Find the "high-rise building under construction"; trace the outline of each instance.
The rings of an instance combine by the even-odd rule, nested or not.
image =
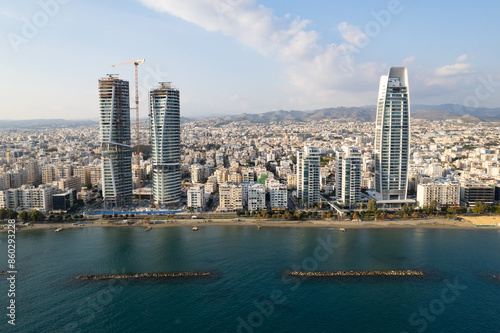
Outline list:
[[[108,75],[108,77],[102,78],[98,81],[99,91],[100,137],[101,143],[102,171],[102,186],[103,196],[105,203],[108,207],[120,207],[132,202],[132,187],[130,122],[129,82],[120,79],[114,75]]]

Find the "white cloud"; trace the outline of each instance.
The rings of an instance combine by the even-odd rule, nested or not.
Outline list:
[[[450,76],[463,75],[472,73],[471,65],[466,63],[457,63],[455,64],[442,66],[444,67],[437,68],[435,72],[436,76]]]
[[[358,27],[351,25],[347,24],[347,22],[341,22],[337,27],[338,30],[341,34],[343,39],[349,44],[357,46],[364,45],[365,42],[367,37],[365,33],[361,31]]]
[[[360,28],[343,22],[337,25],[337,29],[343,39],[340,43],[327,45],[321,44],[318,32],[309,28],[310,22],[299,17],[293,18],[288,14],[281,17],[276,16],[271,9],[258,4],[253,0],[140,0],[147,6],[161,12],[165,12],[197,25],[209,31],[219,32],[235,39],[262,54],[273,56],[284,64],[291,84],[281,91],[287,96],[293,96],[283,103],[293,108],[307,108],[337,105],[361,105],[372,104],[376,96],[380,75],[387,73],[389,65],[381,63],[369,62],[360,64],[355,62],[355,56],[370,40]],[[412,76],[416,81],[411,85],[421,91],[449,93],[452,88],[468,86],[473,67],[466,62],[468,56],[464,54],[456,59],[456,63],[438,68],[415,68],[415,72]],[[417,58],[412,55],[403,60],[403,65],[413,65]],[[247,102],[243,102],[239,99],[229,99],[235,105],[242,102],[241,107],[248,108]],[[274,101],[275,105],[281,103]]]
[[[233,38],[265,55],[273,54],[288,66],[286,70],[294,87],[289,93],[298,93],[313,96],[323,96],[330,99],[330,103],[338,101],[334,98],[345,96],[342,92],[347,91],[354,87],[358,90],[363,89],[376,90],[378,79],[388,68],[384,65],[369,63],[354,66],[354,55],[349,52],[356,46],[363,45],[367,37],[360,29],[345,22],[340,23],[337,28],[345,42],[340,44],[320,45],[317,31],[308,29],[309,21],[298,17],[292,20],[289,14],[278,18],[271,9],[257,4],[255,0],[171,0],[167,1],[157,0],[141,0],[144,4],[158,11],[165,12],[195,24],[209,31],[218,31]]]
[[[416,57],[412,55],[413,56],[410,56],[406,58],[402,61],[402,64],[406,66],[412,64],[416,61]]]

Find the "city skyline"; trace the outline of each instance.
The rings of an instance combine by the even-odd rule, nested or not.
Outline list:
[[[133,80],[133,70],[129,68],[110,68],[112,64],[143,58],[147,61],[139,68],[142,118],[146,116],[148,91],[159,81],[174,81],[183,91],[183,115],[187,117],[221,114],[258,113],[275,110],[308,110],[326,107],[371,105],[377,93],[375,87],[380,73],[388,71],[389,63],[409,67],[413,101],[419,104],[439,104],[454,103],[469,106],[500,107],[500,75],[495,56],[498,47],[492,43],[499,23],[494,18],[499,5],[486,2],[475,3],[446,1],[426,4],[404,1],[375,1],[364,5],[314,2],[306,6],[297,0],[281,4],[266,1],[236,0],[194,1],[186,2],[174,1],[164,2],[151,0],[102,3],[53,0],[0,4],[1,26],[5,36],[0,43],[5,52],[0,55],[8,81],[2,82],[2,88],[6,93],[1,105],[3,111],[0,118],[32,119],[49,118],[84,119],[96,109],[95,78],[105,73],[117,73],[125,80]],[[170,30],[164,45],[150,42]],[[32,91],[33,99],[24,99],[20,94],[27,89]],[[394,40],[398,41],[398,51],[390,48]],[[128,20],[136,21],[134,25],[124,24]]]

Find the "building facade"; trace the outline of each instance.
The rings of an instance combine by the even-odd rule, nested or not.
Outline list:
[[[271,210],[286,210],[288,207],[288,197],[287,186],[278,182],[279,181],[274,181],[269,184],[269,188],[270,206]]]
[[[222,211],[239,211],[243,210],[243,199],[242,186],[232,183],[225,183],[219,186],[219,206],[217,210]]]
[[[406,67],[391,67],[388,75],[381,76],[377,106],[376,126],[374,155],[375,165],[375,188],[377,200],[388,204],[406,204],[407,198],[410,134],[410,108],[408,75]]]
[[[250,185],[247,190],[248,201],[247,202],[248,211],[260,211],[266,208],[266,189],[264,185],[258,183],[256,184]]]
[[[110,74],[108,77],[99,79],[99,102],[100,124],[101,155],[102,157],[102,185],[103,197],[107,206],[114,207],[120,207],[131,203],[132,199],[131,143],[130,134],[130,116],[129,93],[129,83],[120,79]]]
[[[492,206],[495,202],[495,184],[490,184],[478,182],[470,182],[461,184],[461,191],[460,196],[461,204],[467,207],[474,207],[476,202],[483,202]]]
[[[356,147],[344,147],[343,151],[337,152],[336,155],[336,170],[335,175],[337,200],[343,203],[346,208],[356,208],[355,205],[361,203],[361,164],[362,162],[361,155]]]
[[[205,206],[205,191],[204,186],[193,186],[188,189],[187,194],[187,206],[194,209],[196,211],[202,212]]]
[[[20,211],[24,210],[28,211],[34,209],[38,210],[44,213],[46,213],[52,210],[52,196],[54,189],[52,186],[42,185],[36,188],[32,186],[25,185],[18,189],[11,189],[0,191],[0,208],[12,209]]]
[[[440,205],[447,205],[454,206],[460,204],[460,182],[455,180],[447,179],[439,178],[441,179],[436,179],[430,182],[417,185],[417,205],[420,207],[426,207],[430,206],[430,203],[434,200]]]
[[[303,151],[297,151],[297,196],[304,206],[306,206],[320,202],[320,152],[318,148],[314,147],[306,146]]]
[[[179,90],[175,88],[169,83],[162,83],[157,87],[150,91],[150,127],[152,151],[153,193],[153,199],[156,205],[171,205],[179,203],[181,194],[180,146],[180,97]]]

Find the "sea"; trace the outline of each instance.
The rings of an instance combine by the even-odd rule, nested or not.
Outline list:
[[[341,230],[327,227],[258,227],[247,226],[201,226],[197,232],[186,226],[159,227],[147,232],[138,227],[97,227],[66,229],[57,233],[52,230],[26,230],[17,232],[15,297],[7,297],[10,286],[9,275],[0,275],[0,332],[245,332],[482,332],[500,332],[500,280],[494,276],[500,276],[500,230],[486,229],[406,229],[374,228]],[[297,270],[324,271],[422,270],[426,276],[373,277],[292,278],[286,273]],[[208,277],[160,279],[85,280],[75,279],[79,275],[100,274],[149,273],[156,272],[212,272]],[[7,270],[7,233],[0,233],[0,270]],[[9,324],[9,301],[15,299],[15,325]]]

